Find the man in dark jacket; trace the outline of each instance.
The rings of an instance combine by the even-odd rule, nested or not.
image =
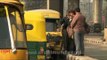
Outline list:
[[[75,52],[75,46],[73,38],[70,38],[68,35],[67,29],[72,21],[72,18],[74,14],[75,16],[75,11],[73,10],[71,10],[67,13],[69,14],[61,20],[61,24],[63,25],[62,33],[63,43],[64,51],[71,52]],[[70,14],[72,14],[72,16],[68,15]]]
[[[61,20],[62,28],[62,33],[63,43],[63,47],[64,51],[68,50],[67,47],[67,41],[69,38],[66,30],[69,22],[69,18],[67,16],[65,17]]]
[[[62,40],[63,38],[62,46],[63,52],[67,52],[68,48],[68,40],[69,38],[67,32],[67,27],[69,22],[69,18],[67,16],[63,18],[62,18],[60,22],[61,22],[62,28]],[[64,54],[66,53],[62,54],[61,58],[63,58],[63,60],[66,60],[66,54],[68,53]]]

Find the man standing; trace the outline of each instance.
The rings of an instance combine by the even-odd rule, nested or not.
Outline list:
[[[67,45],[68,35],[66,30],[68,25],[69,19],[67,16],[63,18],[61,22],[62,26],[62,32],[63,44],[63,48],[66,52],[67,48]]]
[[[68,48],[68,42],[69,38],[67,32],[67,27],[69,23],[69,17],[67,12],[66,18],[65,16],[62,20],[61,18],[61,22],[60,20],[62,27],[62,36],[63,42],[62,43],[62,47],[64,54],[62,56],[63,60],[66,60],[66,55]]]
[[[67,16],[63,18],[62,22],[61,22],[63,26],[62,32],[63,42],[63,46],[65,51],[70,52],[74,52],[75,50],[74,43],[72,42],[74,42],[72,37],[67,36],[69,35],[69,32],[67,31],[69,28],[70,24],[72,21],[72,19],[75,15],[75,11],[73,10],[69,10]]]
[[[75,55],[78,56],[83,56],[84,54],[84,32],[85,30],[84,25],[85,17],[80,13],[80,9],[78,8],[76,8],[75,11],[76,14],[73,19],[70,25],[70,29],[71,27],[74,31],[74,37],[76,49],[76,51]]]
[[[68,49],[68,52],[71,53],[75,53],[75,46],[74,39],[74,35],[70,34],[72,35],[69,34],[73,32],[71,31],[70,27],[70,23],[71,23],[73,18],[75,15],[76,14],[74,10],[70,10],[69,13],[70,18],[69,21],[69,25],[67,27],[67,32],[69,37],[67,45]]]

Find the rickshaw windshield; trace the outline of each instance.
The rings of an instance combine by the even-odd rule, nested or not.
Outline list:
[[[46,19],[46,31],[49,32],[53,32],[57,31],[58,25],[58,23],[59,19]]]
[[[4,6],[0,6],[0,48],[10,48],[11,46],[10,41],[10,37],[9,33],[7,20]]]
[[[16,9],[12,6],[7,6],[8,11],[8,15],[6,15],[6,10],[4,6],[0,6],[0,48],[11,48],[11,43],[10,39],[11,41],[10,37],[10,33],[9,28],[12,28],[11,29],[11,31],[13,38],[14,44],[16,48],[26,48],[25,40],[25,36],[23,27],[21,17],[18,10]],[[10,22],[10,27],[9,26],[9,24],[8,19]]]

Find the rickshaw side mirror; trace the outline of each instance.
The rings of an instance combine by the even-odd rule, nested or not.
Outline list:
[[[25,24],[25,29],[28,30],[32,30],[33,29],[33,25],[29,24]]]

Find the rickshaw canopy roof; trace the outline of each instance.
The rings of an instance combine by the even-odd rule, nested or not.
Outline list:
[[[16,7],[22,12],[23,12],[23,4],[19,1],[21,0],[0,0],[0,4],[3,4],[12,5]]]
[[[34,13],[43,15],[45,18],[56,18],[57,19],[58,18],[59,20],[60,16],[60,13],[57,11],[49,9],[37,9],[35,10],[30,10],[30,12],[34,12]]]

